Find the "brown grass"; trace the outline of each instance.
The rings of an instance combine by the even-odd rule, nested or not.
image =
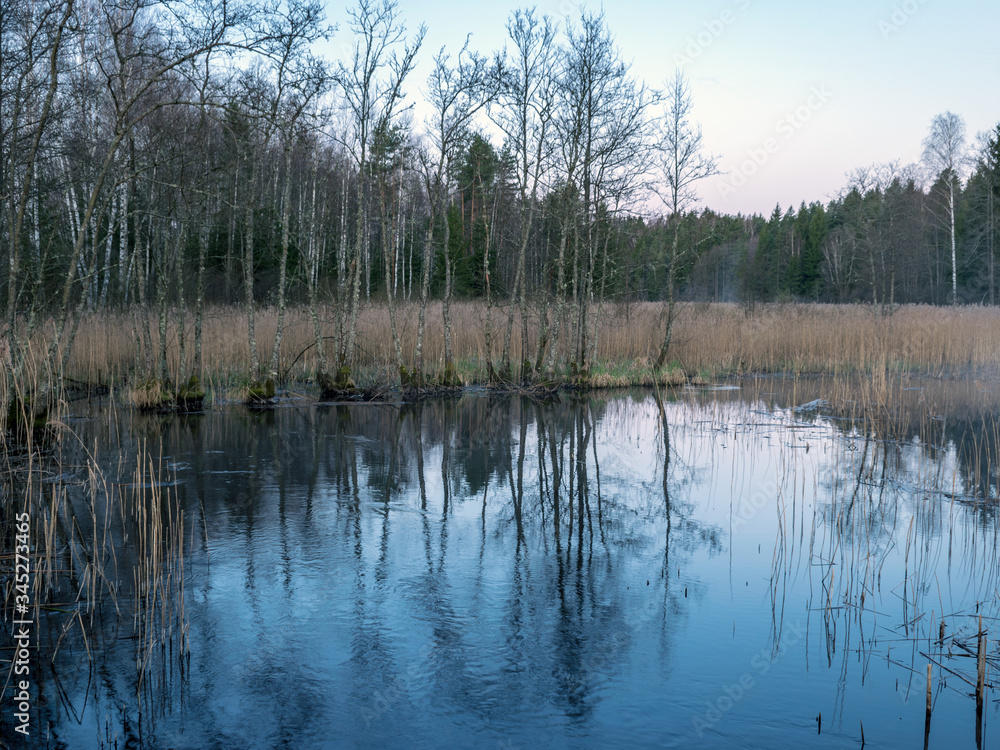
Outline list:
[[[944,308],[921,305],[899,307],[892,315],[876,315],[870,306],[850,305],[768,305],[747,316],[736,305],[706,305],[689,307],[677,330],[675,353],[687,366],[725,372],[849,373],[854,372],[886,373],[901,372],[936,375],[996,371],[1000,362],[1000,309],[979,307]]]
[[[681,309],[669,358],[692,377],[750,373],[902,373],[935,375],[996,372],[1000,350],[1000,309],[977,307],[944,308],[925,306],[902,306],[891,315],[878,315],[868,306],[793,304],[759,306],[750,314],[736,304],[692,304]],[[600,322],[594,378],[597,385],[640,384],[650,361],[654,360],[662,334],[662,306],[657,303],[638,303],[627,306],[606,304],[593,309]],[[120,383],[132,370],[135,357],[129,313],[95,313],[82,321],[68,375],[81,380]],[[241,308],[220,307],[209,310],[204,325],[204,383],[209,388],[230,387],[247,381],[248,355],[246,314]],[[483,324],[487,308],[480,302],[453,303],[453,346],[460,374],[467,383],[485,378]],[[365,305],[360,317],[356,373],[368,367],[370,377],[394,380],[395,361],[385,305]],[[314,342],[306,309],[297,307],[287,312],[281,368],[285,368]],[[443,342],[440,303],[429,307],[424,352],[426,373],[432,378],[443,370]],[[397,312],[405,359],[411,364],[417,324],[417,305],[404,303]],[[276,323],[276,311],[264,308],[257,314],[257,335],[263,363],[268,361]],[[312,378],[317,364],[314,347],[299,359],[288,374],[291,379]],[[499,357],[505,323],[504,311],[494,308],[494,361]],[[512,362],[520,361],[519,323],[514,324]],[[326,334],[333,335],[334,309],[322,310]],[[529,320],[529,358],[533,359],[537,318]],[[176,332],[169,342],[171,371],[177,373]],[[560,348],[560,362],[569,360],[564,335]]]
[[[158,380],[152,378],[137,382],[126,389],[126,402],[141,409],[155,409],[172,400],[172,393],[164,388],[163,384]]]

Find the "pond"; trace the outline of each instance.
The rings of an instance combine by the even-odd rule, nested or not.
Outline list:
[[[981,384],[919,385],[898,395],[907,408],[883,419],[830,412],[820,400],[829,384],[774,379],[733,388],[628,393],[548,402],[482,393],[416,404],[287,404],[262,412],[224,406],[205,414],[167,418],[71,403],[58,449],[32,487],[37,654],[32,667],[31,747],[251,748],[814,747],[993,747],[998,705],[990,685],[998,658],[997,429],[990,390]],[[4,736],[17,745],[10,686],[3,705]],[[980,710],[975,695],[981,663],[987,685]],[[932,713],[925,712],[930,663]]]

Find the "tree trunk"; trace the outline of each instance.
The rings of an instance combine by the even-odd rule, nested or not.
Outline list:
[[[587,378],[586,372],[589,368],[587,357],[590,304],[593,293],[593,281],[596,262],[597,250],[596,246],[599,238],[599,234],[594,226],[595,222],[588,219],[586,246],[587,258],[587,266],[581,282],[580,307],[578,335],[577,360],[580,373],[582,378]]]
[[[563,223],[557,260],[556,301],[555,319],[552,329],[551,342],[549,342],[549,352],[547,369],[554,372],[561,329],[565,318],[565,261],[570,228],[570,218],[566,217]]]
[[[248,204],[246,210],[246,225],[244,229],[244,287],[248,326],[248,340],[250,360],[250,381],[256,381],[260,375],[260,365],[255,330],[254,272],[254,258],[255,222],[253,202],[252,198],[248,196]],[[251,189],[251,195],[255,192]]]
[[[415,386],[422,387],[424,378],[423,344],[426,316],[426,309],[429,295],[431,272],[433,256],[435,211],[433,205],[425,238],[423,257],[423,265],[420,292],[418,323],[414,357],[413,380]]]
[[[336,317],[336,355],[339,362],[343,362],[346,356],[346,338],[347,334],[345,324],[347,309],[348,270],[347,255],[347,220],[348,198],[348,179],[347,172],[345,168],[342,183],[339,241],[337,248],[338,287]]]
[[[549,304],[549,296],[546,292],[542,297],[539,315],[539,330],[536,345],[534,369],[536,373],[541,373],[548,343],[549,333],[550,329],[548,312]]]
[[[445,203],[443,213],[445,215],[443,241],[445,269],[445,288],[442,303],[442,312],[444,343],[445,369],[444,374],[444,385],[451,386],[457,384],[457,377],[455,372],[451,342],[452,327],[451,323],[450,308],[452,289],[452,265],[450,249],[450,223],[448,215],[449,209]]]
[[[501,357],[501,369],[505,377],[509,377],[511,366],[511,347],[515,310],[519,312],[521,327],[521,355],[522,363],[520,367],[522,381],[528,377],[524,364],[527,360],[527,314],[526,291],[526,257],[535,210],[535,202],[533,198],[526,213],[522,203],[521,218],[521,232],[514,283],[510,294],[508,317]]]
[[[493,344],[493,307],[490,276],[489,271],[489,263],[492,240],[492,231],[496,221],[497,205],[499,201],[499,191],[496,190],[494,202],[486,232],[486,246],[484,250],[483,270],[484,290],[486,301],[486,314],[484,322],[484,343],[488,382],[492,384],[498,379],[493,366],[492,354]],[[509,371],[509,359],[508,361],[508,373]]]
[[[598,349],[599,326],[603,313],[603,302],[605,298],[608,266],[608,260],[611,234],[610,229],[605,235],[603,246],[602,270],[601,287],[597,296],[598,304],[597,312],[593,317],[593,326],[591,338],[591,352],[590,359],[591,365],[597,361]],[[620,235],[619,237],[619,247],[620,245]]]
[[[169,377],[167,358],[167,275],[164,262],[157,276],[157,314],[159,339],[158,344],[158,377],[161,382],[166,383]]]
[[[317,367],[316,371],[318,380],[328,376],[326,350],[318,308],[318,285],[321,255],[318,227],[324,223],[322,218],[317,222],[318,158],[315,154],[311,172],[311,197],[308,220],[300,220],[300,226],[309,226],[309,233],[304,254],[308,276],[308,299],[309,311],[317,353]]]
[[[668,265],[667,294],[664,310],[666,316],[664,337],[660,347],[659,353],[653,368],[655,372],[661,370],[665,364],[672,337],[672,331],[675,320],[675,288],[676,268],[679,249],[679,218],[675,213],[674,218],[675,225],[673,233],[671,255]]]
[[[106,308],[110,282],[111,262],[115,223],[118,221],[118,211],[120,201],[116,200],[116,195],[117,191],[113,191],[111,198],[111,206],[106,235],[105,240],[105,257],[103,265],[103,273],[101,277],[99,300],[98,304],[100,308]]]
[[[192,372],[200,381],[203,377],[202,366],[203,329],[206,261],[208,249],[210,212],[208,207],[203,213],[201,227],[199,228],[198,259],[196,290],[194,332],[194,357],[192,367]]]
[[[989,300],[991,306],[995,305],[995,242],[994,195],[996,188],[991,181],[989,188],[989,194],[987,199],[988,209],[987,232],[989,264]]]
[[[957,288],[957,264],[956,241],[955,212],[954,179],[954,175],[949,175],[949,204],[950,226],[951,250],[952,278],[952,305],[958,305]]]
[[[144,257],[137,257],[134,262],[136,267],[135,279],[137,288],[136,293],[136,300],[139,307],[143,349],[144,355],[144,364],[143,373],[147,378],[155,375],[150,315],[151,315],[148,296],[148,281],[146,272],[148,265]],[[150,239],[148,233],[144,244],[145,250],[144,255],[148,257]],[[134,248],[134,253],[138,251],[138,243]]]
[[[134,252],[129,251],[129,238],[131,226],[130,201],[130,196],[134,190],[134,154],[130,158],[129,171],[122,187],[123,194],[122,199],[119,247],[119,268],[118,279],[120,299],[123,305],[128,305],[131,301],[129,297],[131,289],[131,276],[134,260]],[[134,152],[134,145],[130,140],[130,150]]]
[[[282,195],[282,222],[281,255],[279,271],[277,322],[270,365],[270,376],[277,379],[279,375],[280,355],[286,305],[287,266],[290,237],[291,203],[291,188],[292,182],[291,175],[292,159],[291,136],[289,132],[285,146],[285,182]]]
[[[361,281],[362,265],[365,261],[366,245],[365,238],[366,228],[366,215],[365,192],[363,183],[364,171],[364,164],[362,163],[359,175],[358,202],[358,212],[356,228],[355,255],[353,262],[353,274],[351,294],[349,325],[347,336],[346,351],[340,363],[341,368],[349,367],[353,364],[356,341],[357,324],[359,313]]]
[[[392,214],[392,201],[388,193],[385,174],[380,177],[381,230],[383,263],[386,272],[385,283],[386,298],[390,322],[390,329],[397,368],[403,367],[402,349],[397,326],[396,313],[398,238],[400,231],[398,212],[394,218]],[[394,231],[390,231],[390,223],[395,223]]]
[[[187,376],[186,349],[186,316],[187,312],[186,299],[184,291],[184,278],[183,249],[185,242],[186,226],[182,223],[178,235],[174,261],[176,270],[177,298],[177,313],[176,318],[178,349],[178,367],[176,384],[179,388],[186,382]]]

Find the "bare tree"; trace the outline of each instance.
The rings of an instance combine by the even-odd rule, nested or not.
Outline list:
[[[329,38],[330,30],[324,26],[322,6],[314,0],[294,0],[283,10],[273,32],[277,42],[269,52],[276,66],[275,99],[275,114],[283,142],[284,182],[281,204],[281,251],[279,270],[277,310],[278,316],[270,366],[270,376],[277,379],[278,375],[286,303],[287,275],[292,209],[292,156],[300,121],[307,117],[315,99],[325,92],[331,80],[325,62],[311,54],[309,47],[319,39]]]
[[[309,178],[300,185],[299,227],[303,229],[304,239],[299,242],[298,248],[305,268],[308,297],[308,307],[317,354],[317,368],[316,373],[321,389],[328,390],[328,359],[319,311],[319,292],[320,276],[326,255],[327,233],[323,231],[329,208],[331,184],[335,178],[331,165],[337,164],[333,154],[323,149],[315,133],[306,156],[308,164]],[[322,165],[324,174],[319,174]]]
[[[661,369],[666,361],[676,317],[676,281],[679,268],[684,259],[679,237],[681,218],[699,200],[695,188],[698,182],[718,173],[718,157],[705,152],[701,127],[692,121],[693,100],[689,83],[679,68],[665,87],[666,107],[659,125],[654,189],[668,210],[672,229],[671,245],[667,253],[667,298],[664,303],[665,329],[654,369]]]
[[[98,60],[105,74],[108,106],[107,131],[94,152],[93,167],[79,201],[80,209],[71,249],[61,272],[62,280],[53,334],[48,350],[48,362],[52,371],[63,372],[71,354],[74,336],[86,295],[81,293],[77,305],[71,304],[77,281],[85,282],[84,275],[93,274],[94,263],[88,264],[87,257],[93,237],[91,229],[107,204],[105,186],[114,183],[114,169],[121,148],[149,117],[163,108],[185,105],[187,90],[175,84],[184,66],[217,49],[227,48],[252,49],[255,43],[247,33],[247,8],[205,5],[160,7],[142,0],[101,7],[101,32],[106,51]],[[157,23],[156,11],[171,12],[171,23]],[[61,346],[61,362],[55,363]]]
[[[492,72],[486,58],[468,50],[468,38],[452,64],[443,47],[435,57],[435,66],[429,77],[427,97],[433,109],[428,124],[429,148],[423,149],[421,155],[424,186],[431,210],[424,242],[423,262],[417,335],[414,357],[413,379],[418,386],[423,382],[423,342],[438,219],[442,221],[442,243],[445,268],[445,286],[442,308],[444,332],[445,362],[444,384],[450,385],[456,382],[451,343],[450,303],[452,279],[451,259],[448,251],[450,231],[447,215],[451,194],[450,166],[474,118],[495,97],[500,77]]]
[[[38,173],[38,160],[51,124],[62,71],[62,56],[74,9],[74,1],[44,3],[34,14],[22,5],[5,6],[0,18],[0,193],[4,206],[0,216],[0,252],[6,252],[8,264],[5,318],[7,349],[13,353],[14,373],[18,372],[22,360],[17,312],[24,293],[29,287],[23,276],[23,252],[25,222],[33,219],[37,228],[39,208],[37,193],[33,193]],[[36,228],[33,253],[36,266],[41,260]],[[30,300],[34,310],[41,301],[36,296]],[[30,324],[22,337],[26,341],[31,334]]]
[[[353,259],[348,269],[351,275],[349,292],[346,278],[340,278],[340,305],[344,305],[344,296],[350,295],[350,308],[347,329],[340,343],[338,381],[341,388],[349,385],[348,369],[353,362],[360,297],[362,266],[368,264],[368,216],[367,183],[370,171],[370,153],[375,133],[392,128],[405,95],[403,85],[412,68],[426,32],[422,25],[412,39],[406,40],[406,28],[399,18],[398,4],[393,0],[359,0],[358,6],[350,11],[350,26],[357,38],[350,59],[340,64],[335,74],[336,81],[342,91],[345,110],[349,116],[349,128],[342,141],[354,160],[358,175],[358,188]],[[395,301],[393,297],[389,301],[391,327],[395,330]]]
[[[413,168],[412,159],[413,145],[410,141],[409,123],[394,126],[383,120],[377,127],[373,137],[372,147],[371,168],[378,190],[380,230],[386,299],[389,312],[390,330],[397,369],[405,366],[396,315],[396,301],[398,290],[398,268],[401,258],[400,245],[405,233],[405,218],[403,212],[403,205],[405,201],[405,176]]]
[[[560,331],[565,330],[573,365],[584,379],[587,373],[588,315],[594,292],[594,271],[601,247],[607,250],[610,210],[620,210],[638,192],[640,175],[646,170],[642,160],[649,147],[649,108],[656,99],[646,86],[633,78],[606,25],[604,14],[581,14],[579,27],[570,26],[567,31],[567,45],[562,57],[557,94],[557,115],[555,119],[562,169],[561,226],[556,271],[556,312],[548,368],[554,368]],[[573,320],[568,319],[567,286],[571,291]],[[571,277],[567,280],[567,263],[571,260]]]
[[[966,161],[966,131],[963,119],[950,111],[934,116],[929,133],[924,142],[923,160],[928,169],[932,171],[935,177],[943,180],[946,184],[946,208],[950,231],[952,291],[952,304],[958,304],[957,283],[957,259],[955,218],[956,190],[960,188]]]
[[[551,143],[551,124],[555,94],[554,63],[558,54],[555,41],[557,27],[548,16],[537,17],[533,10],[516,10],[508,20],[507,30],[515,49],[515,56],[505,68],[505,74],[497,99],[497,106],[491,108],[491,117],[503,131],[516,162],[516,187],[518,191],[519,225],[520,233],[514,282],[510,290],[510,301],[501,357],[501,370],[505,378],[510,378],[510,355],[515,306],[519,313],[521,326],[522,380],[529,376],[526,256],[538,208],[541,179],[550,159]]]
[[[848,184],[842,197],[844,208],[843,234],[853,248],[859,261],[867,266],[868,280],[873,304],[880,313],[891,311],[896,300],[896,281],[903,253],[901,248],[908,234],[907,217],[911,212],[906,200],[906,189],[916,180],[915,167],[892,161],[854,169],[848,173]]]
[[[192,366],[193,377],[198,381],[202,380],[204,311],[206,292],[206,271],[212,222],[220,218],[221,189],[219,176],[214,173],[220,170],[219,156],[224,150],[221,140],[221,130],[210,115],[211,108],[221,99],[222,88],[213,73],[213,56],[207,53],[201,60],[192,61],[187,76],[197,94],[197,129],[200,136],[193,151],[198,176],[195,180],[195,191],[200,197],[197,207],[191,207],[198,215],[197,241],[198,245],[194,309],[194,350]],[[125,240],[127,232],[123,223],[120,236]],[[192,382],[193,390],[197,392],[198,382]]]
[[[233,93],[228,120],[238,155],[233,184],[233,209],[242,211],[242,276],[247,323],[250,380],[258,387],[260,377],[260,360],[256,334],[255,276],[257,236],[257,218],[263,191],[261,172],[275,131],[276,119],[273,115],[276,99],[263,71],[259,67],[244,72],[238,80],[236,89]]]

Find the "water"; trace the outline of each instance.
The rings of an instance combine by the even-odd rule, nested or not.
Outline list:
[[[35,668],[40,693],[32,719],[54,747],[246,748],[820,747],[877,747],[990,747],[999,708],[989,693],[978,732],[973,682],[977,606],[990,637],[989,664],[996,664],[997,601],[996,432],[988,415],[946,417],[915,407],[913,423],[878,428],[793,407],[818,395],[729,391],[680,391],[660,406],[648,392],[551,404],[482,394],[418,405],[292,405],[254,414],[236,407],[178,419],[76,409],[68,421],[80,443],[63,439],[65,471],[83,473],[84,445],[102,468],[97,478],[67,489],[62,565],[86,585],[84,556],[71,553],[73,513],[79,540],[106,526],[86,503],[104,488],[149,483],[133,471],[139,450],[151,452],[160,493],[183,510],[184,608],[190,655],[175,638],[153,649],[140,687],[137,678],[133,566],[138,559],[123,531],[109,543],[107,580],[117,582],[116,597],[83,617],[91,637],[73,619],[72,584],[62,583],[57,610],[38,614],[42,651],[56,654],[52,670]],[[925,727],[926,665],[932,659],[958,674],[933,666],[934,710]],[[946,639],[936,642],[943,612]]]

